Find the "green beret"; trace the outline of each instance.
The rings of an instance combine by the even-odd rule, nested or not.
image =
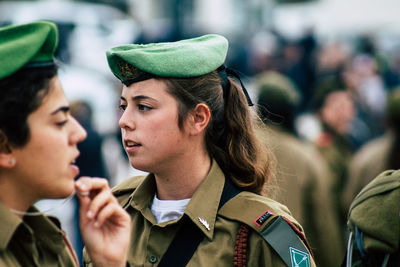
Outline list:
[[[173,42],[156,43],[146,44],[131,44],[119,46],[109,49],[106,53],[109,66],[114,75],[124,83],[128,81],[135,80],[132,82],[143,80],[152,76],[171,77],[194,77],[203,75],[214,71],[224,63],[227,53],[228,47],[228,43],[227,39],[220,35],[214,34],[208,34],[200,37]],[[140,78],[145,74],[146,78]]]
[[[58,38],[57,26],[54,23],[45,21],[37,21],[31,23],[19,25],[13,25],[0,28],[0,79],[1,79],[14,73],[28,64],[49,62],[54,60],[54,54],[57,46]]]

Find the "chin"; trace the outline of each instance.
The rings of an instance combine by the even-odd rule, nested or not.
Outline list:
[[[71,183],[63,185],[65,186],[60,186],[57,191],[55,189],[54,192],[55,192],[52,198],[56,199],[60,199],[68,197],[74,193],[74,184],[73,182]]]
[[[131,159],[130,164],[134,169],[139,170],[145,172],[151,172],[152,168],[147,164],[141,163],[137,161],[132,161]]]

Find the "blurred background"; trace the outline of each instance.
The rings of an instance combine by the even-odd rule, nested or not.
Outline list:
[[[395,102],[389,111],[387,105],[388,97],[397,90],[400,83],[400,2],[396,0],[367,1],[359,0],[132,0],[101,0],[83,1],[47,0],[43,1],[0,1],[0,26],[42,19],[50,20],[58,24],[60,36],[57,58],[61,66],[59,75],[65,91],[71,103],[72,112],[88,131],[88,139],[80,145],[81,153],[79,160],[82,175],[107,177],[113,186],[130,176],[143,173],[130,167],[120,142],[120,133],[118,125],[118,108],[121,85],[108,69],[105,54],[107,49],[120,44],[137,43],[164,42],[199,36],[208,33],[218,33],[228,37],[230,44],[226,65],[238,71],[242,76],[253,100],[257,100],[261,89],[259,77],[268,72],[278,73],[286,78],[299,96],[291,117],[292,122],[291,133],[297,139],[314,147],[320,159],[325,160],[331,178],[325,177],[333,207],[337,212],[337,223],[342,229],[341,238],[345,239],[346,213],[349,203],[361,187],[380,171],[389,168],[400,168],[396,149],[400,148],[397,128],[399,103]],[[76,202],[43,201],[37,205],[42,209],[59,216],[80,257],[82,247],[76,221]],[[283,124],[286,114],[275,111]],[[383,139],[371,150],[364,147]],[[369,156],[358,156],[363,150],[369,150]],[[280,122],[275,122],[272,127],[279,126]],[[366,169],[375,165],[375,170]]]

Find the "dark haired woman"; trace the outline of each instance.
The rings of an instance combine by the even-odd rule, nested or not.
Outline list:
[[[86,138],[86,132],[70,114],[69,105],[61,86],[53,58],[58,36],[55,23],[39,21],[21,25],[14,25],[0,28],[0,193],[0,266],[79,266],[74,252],[56,218],[47,217],[36,209],[33,205],[36,201],[47,198],[64,198],[70,196],[76,190],[81,205],[80,212],[80,222],[83,238],[95,266],[125,266],[129,242],[130,224],[129,216],[122,210],[111,193],[105,179],[84,177],[75,182],[74,178],[78,175],[79,169],[74,163],[79,154],[76,144]]]

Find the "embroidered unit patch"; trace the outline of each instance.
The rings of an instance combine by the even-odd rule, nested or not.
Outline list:
[[[261,226],[265,221],[273,215],[268,209],[267,211],[257,218],[254,222],[257,226]]]
[[[307,253],[291,247],[289,248],[290,252],[290,256],[292,265],[290,266],[295,267],[310,267],[310,261],[309,254]]]

